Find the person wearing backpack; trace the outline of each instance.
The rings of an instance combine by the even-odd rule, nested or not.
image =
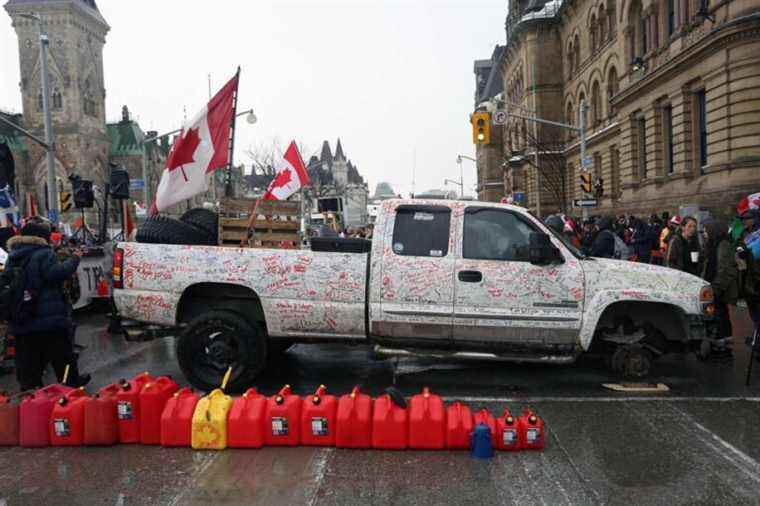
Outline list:
[[[72,309],[63,292],[63,283],[74,275],[79,264],[81,252],[76,250],[73,256],[64,262],[59,262],[49,242],[51,230],[43,221],[31,221],[22,227],[20,235],[8,240],[9,255],[4,274],[4,286],[10,286],[15,294],[9,299],[6,292],[3,298],[3,311],[9,320],[10,332],[15,337],[17,377],[22,391],[43,387],[42,376],[48,363],[52,364],[59,382],[63,381],[64,371],[69,366],[68,386],[80,387],[89,382],[90,376],[79,374],[70,331],[72,327]]]
[[[697,235],[697,222],[695,218],[691,216],[686,216],[681,221],[680,228],[675,232],[673,232],[668,241],[668,251],[665,260],[665,266],[692,274],[698,276],[701,274],[701,257]]]

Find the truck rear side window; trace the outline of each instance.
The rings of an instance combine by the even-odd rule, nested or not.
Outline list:
[[[445,257],[448,253],[451,212],[449,208],[433,206],[410,206],[397,208],[392,245],[393,250],[397,255],[427,257]]]

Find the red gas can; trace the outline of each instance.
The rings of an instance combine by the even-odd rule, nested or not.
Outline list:
[[[110,446],[118,443],[118,434],[117,413],[115,391],[104,388],[100,393],[96,394],[90,399],[86,401],[84,408],[84,432],[83,443],[86,445],[97,446]]]
[[[446,418],[446,448],[451,449],[468,449],[470,446],[470,435],[473,429],[473,417],[470,409],[467,405],[457,401],[448,406]]]
[[[389,394],[385,394],[375,399],[374,404],[372,420],[372,447],[380,449],[406,449],[408,446],[408,413],[407,409],[396,404]]]
[[[350,394],[344,395],[339,399],[336,415],[336,446],[342,448],[370,448],[372,440],[372,400],[370,396],[361,393],[359,387],[355,386]]]
[[[479,424],[483,424],[487,425],[491,432],[492,444],[493,448],[498,448],[498,439],[499,439],[497,431],[496,421],[492,414],[485,408],[480,410],[474,414],[473,427],[477,426]]]
[[[265,438],[265,419],[267,403],[267,398],[251,387],[241,397],[234,399],[233,403],[228,416],[227,429],[227,446],[234,448],[259,448],[263,446]]]
[[[519,431],[523,449],[539,450],[544,448],[544,421],[536,415],[529,408],[525,408],[518,420]]]
[[[431,394],[426,386],[421,393],[412,397],[409,409],[409,447],[415,449],[445,449],[446,415],[443,401],[439,396]]]
[[[186,447],[191,447],[191,439],[192,419],[195,409],[200,397],[189,388],[183,388],[174,394],[167,402],[164,408],[161,418],[160,438],[162,446],[169,447],[179,446]]]
[[[60,398],[74,389],[62,385],[54,384],[39,390],[25,398],[20,404],[19,413],[19,444],[23,447],[44,447],[50,445],[50,420],[54,405]]]
[[[145,445],[156,445],[160,444],[160,433],[161,417],[166,403],[173,394],[179,390],[179,385],[170,378],[166,376],[162,376],[153,381],[146,384],[140,393],[139,399],[140,407],[140,442]]]
[[[508,409],[505,409],[503,416],[497,419],[497,428],[498,440],[496,446],[497,449],[504,451],[516,451],[521,449],[523,443],[520,438],[520,432],[518,429],[518,420],[512,416]]]
[[[324,384],[320,386],[313,395],[304,398],[302,407],[301,444],[309,446],[335,446],[336,422],[337,400],[335,396],[326,394],[327,390]]]
[[[272,446],[297,446],[300,441],[300,431],[302,399],[298,396],[292,394],[290,385],[285,385],[278,393],[268,399],[265,420],[265,444]]]
[[[119,439],[121,443],[138,443],[140,440],[140,399],[139,395],[143,387],[155,379],[145,372],[128,381],[123,379],[118,382],[120,389],[116,396],[119,433]]]
[[[17,397],[8,396],[3,392],[0,396],[0,446],[15,446],[19,444],[19,409]]]
[[[82,446],[84,438],[84,413],[85,405],[90,399],[83,388],[79,388],[60,398],[56,403],[52,411],[49,425],[50,429],[50,441],[52,446]]]

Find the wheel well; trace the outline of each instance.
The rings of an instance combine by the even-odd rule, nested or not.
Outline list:
[[[631,301],[613,303],[604,310],[597,324],[597,330],[604,328],[615,328],[622,323],[630,322],[637,327],[644,327],[651,324],[667,341],[686,341],[688,336],[685,315],[682,309],[674,305],[662,303]]]
[[[261,324],[266,331],[265,317],[260,298],[252,289],[240,285],[221,283],[199,283],[186,288],[182,295],[178,304],[177,317],[177,324],[187,323],[201,313],[211,310],[226,310],[238,313],[249,321]]]

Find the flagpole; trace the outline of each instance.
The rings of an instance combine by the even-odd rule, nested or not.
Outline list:
[[[236,123],[237,109],[238,96],[240,72],[241,70],[239,65],[238,67],[236,77],[236,86],[233,98],[233,110],[231,127],[230,132],[229,150],[228,157],[228,164],[226,178],[225,196],[229,198],[233,196],[232,179],[233,155],[234,153],[234,143]]]

